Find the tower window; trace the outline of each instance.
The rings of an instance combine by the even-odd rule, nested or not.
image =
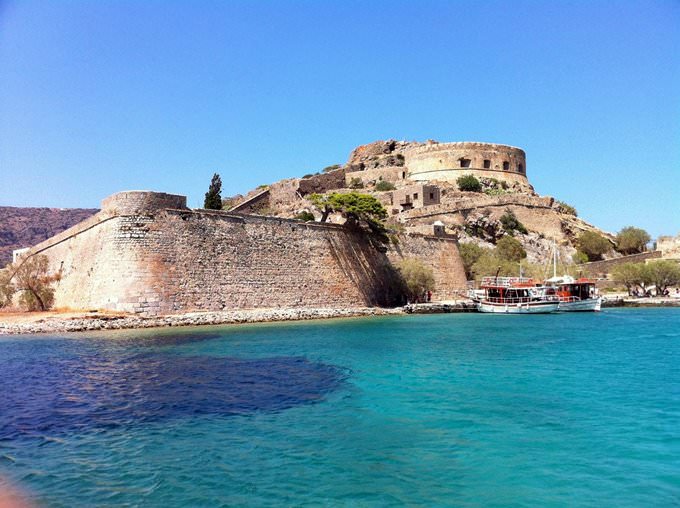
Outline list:
[[[523,173],[524,172],[524,168],[522,164],[518,164],[518,171],[519,173]]]
[[[504,161],[503,164],[503,170],[507,171],[508,169],[509,171],[509,163],[508,161]]]
[[[430,192],[430,200],[434,200],[434,193],[432,192]]]
[[[462,168],[466,168],[470,167],[471,161],[470,159],[462,158],[460,159],[459,160],[461,169]]]
[[[483,162],[483,168],[485,169],[489,169],[491,166],[491,161],[487,159],[486,158]]]

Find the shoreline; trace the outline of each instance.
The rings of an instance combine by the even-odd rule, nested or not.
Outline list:
[[[395,308],[363,307],[341,309],[337,308],[257,309],[218,311],[202,311],[163,315],[153,317],[110,312],[62,312],[54,311],[42,313],[0,313],[0,336],[19,335],[31,335],[93,331],[202,326],[314,320],[341,318],[398,315],[476,312],[475,305],[469,300],[452,301],[415,304]],[[647,308],[680,307],[680,298],[626,298],[618,297],[603,300],[602,308]]]

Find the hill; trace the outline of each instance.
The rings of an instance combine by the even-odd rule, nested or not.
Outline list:
[[[0,207],[0,268],[12,261],[12,251],[18,249],[35,245],[65,230],[98,212],[98,209],[72,209],[50,208],[6,207]]]

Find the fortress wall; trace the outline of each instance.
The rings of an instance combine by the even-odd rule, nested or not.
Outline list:
[[[199,211],[154,208],[158,201],[145,201],[151,210],[134,205],[135,214],[115,215],[121,207],[104,206],[103,211],[73,228],[33,248],[28,255],[43,254],[49,257],[51,271],[62,273],[55,287],[55,308],[106,309],[152,315],[184,311],[256,308],[325,307],[345,308],[399,303],[402,291],[391,262],[407,257],[418,257],[434,269],[438,288],[433,298],[448,296],[456,285],[464,287],[463,269],[455,242],[419,236],[403,236],[398,245],[387,252],[373,245],[367,235],[332,224],[307,223],[286,219],[252,216],[216,211]]]
[[[388,166],[386,167],[374,168],[351,172],[346,173],[345,178],[346,185],[350,184],[351,180],[357,178],[362,181],[363,184],[367,184],[379,181],[381,179],[388,182],[393,183],[404,180],[404,174],[408,174],[407,168],[400,166]]]
[[[459,253],[457,241],[453,239],[430,236],[412,234],[398,236],[399,244],[391,246],[387,253],[390,262],[396,264],[400,261],[407,258],[417,258],[434,271],[435,287],[432,296],[432,301],[450,300],[460,296],[460,291],[466,289],[466,278],[463,263]]]
[[[461,143],[433,143],[411,148],[404,151],[404,155],[409,172],[409,178],[416,180],[429,180],[452,181],[465,174],[471,174],[477,177],[495,178],[513,183],[529,184],[526,175],[526,157],[524,151],[515,147],[486,143],[463,142]],[[469,160],[469,167],[461,167],[461,159]],[[485,168],[485,161],[489,161],[489,167]]]

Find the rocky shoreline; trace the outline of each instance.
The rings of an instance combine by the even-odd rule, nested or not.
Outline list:
[[[385,315],[403,315],[405,310],[365,307],[344,309],[321,308],[279,309],[261,309],[203,312],[195,312],[149,317],[125,314],[111,314],[85,313],[67,317],[61,317],[57,314],[30,321],[20,321],[4,320],[0,313],[0,335],[40,334],[106,330],[135,329],[163,327],[192,326],[308,320]]]

